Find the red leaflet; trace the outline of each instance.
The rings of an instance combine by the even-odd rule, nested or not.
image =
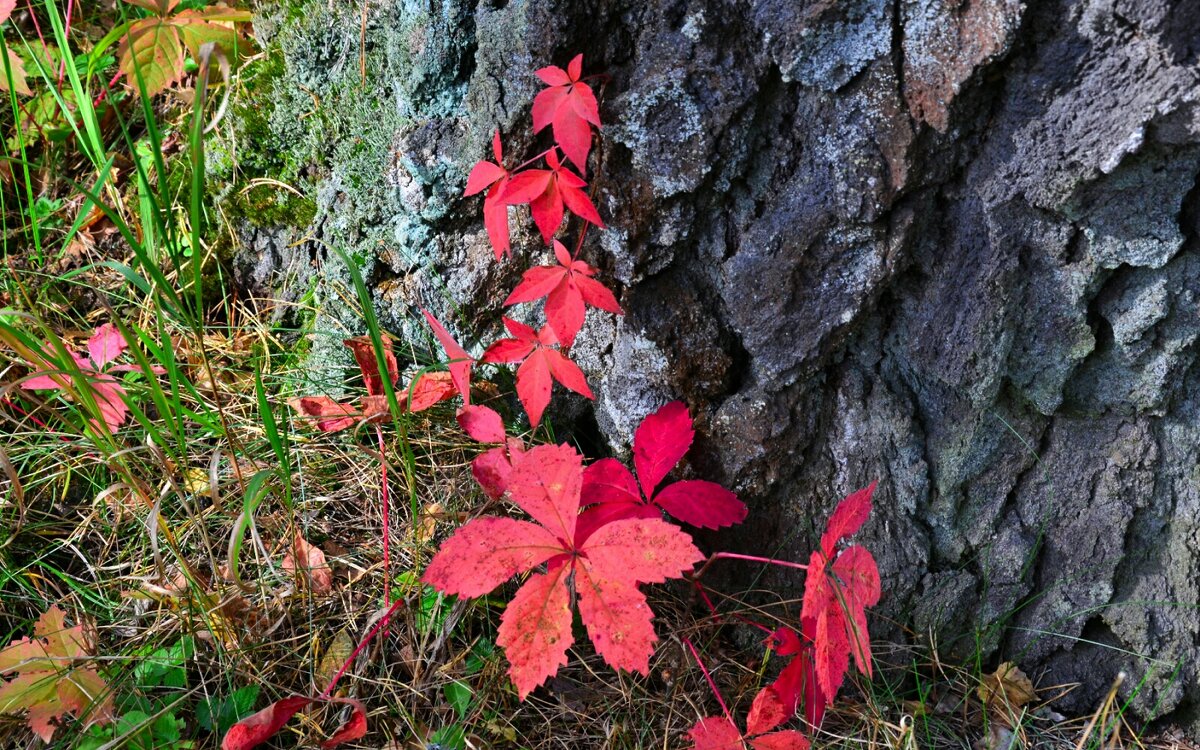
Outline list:
[[[545,312],[549,325],[563,345],[569,348],[583,324],[585,315],[585,304],[619,315],[622,311],[611,291],[592,278],[597,271],[580,260],[574,260],[560,241],[554,240],[553,247],[559,266],[539,266],[526,271],[521,282],[504,302],[505,306],[538,300],[546,296]]]
[[[424,315],[450,360],[449,370],[465,404],[470,404],[470,388],[471,370],[474,360],[468,353],[453,337],[447,330],[428,310],[422,309]]]
[[[487,194],[484,200],[484,218],[485,228],[497,259],[501,260],[505,256],[511,257],[510,238],[506,203],[498,199],[509,179],[509,173],[503,166],[503,156],[499,130],[494,133],[493,141],[494,163],[483,160],[477,162],[470,173],[464,195],[470,196],[487,189]]]
[[[87,342],[88,356],[81,356],[74,352],[68,351],[74,363],[85,379],[87,387],[109,432],[113,432],[128,419],[128,408],[125,402],[126,390],[111,373],[130,371],[141,371],[140,367],[133,365],[108,366],[128,348],[127,342],[117,327],[110,322],[97,328]],[[76,385],[70,376],[53,363],[50,353],[52,349],[47,347],[44,361],[37,364],[43,374],[23,380],[21,387],[28,390],[56,390],[64,388],[64,384],[72,388]],[[166,371],[162,367],[153,366],[151,371],[158,375]],[[99,421],[92,420],[92,425],[99,430]]]
[[[687,480],[674,483],[655,494],[658,485],[687,452],[694,437],[691,420],[684,404],[677,401],[668,404],[644,419],[635,433],[633,450],[637,479],[616,459],[603,459],[590,465],[584,474],[583,503],[605,509],[606,516],[617,517],[642,514],[647,503],[653,503],[675,518],[694,526],[709,528],[718,528],[742,522],[747,512],[746,506],[730,491],[713,482],[701,480]]]
[[[345,340],[362,372],[368,395],[362,397],[360,409],[356,410],[349,404],[338,402],[327,396],[302,396],[290,399],[288,403],[304,420],[322,432],[337,432],[353,426],[359,422],[372,422],[388,415],[388,404],[372,343],[369,337],[363,336]],[[401,411],[420,412],[457,394],[458,389],[452,379],[453,373],[439,372],[421,373],[404,388],[395,392]],[[398,378],[398,368],[393,352],[385,347],[384,358],[390,382],[395,383]]]
[[[566,71],[553,65],[536,70],[537,76],[550,87],[537,94],[533,106],[534,132],[540,132],[548,125],[552,125],[554,138],[565,154],[581,171],[586,170],[586,163],[591,144],[591,125],[600,127],[598,104],[594,93],[589,85],[580,81],[582,69],[582,53],[571,60]]]
[[[754,750],[808,750],[810,744],[806,737],[798,731],[791,730],[769,732],[786,721],[790,716],[773,688],[767,686],[755,697],[747,721],[747,730],[744,736],[727,717],[709,717],[699,720],[688,733],[693,742],[693,750],[743,750],[746,742]]]
[[[842,683],[852,654],[860,672],[870,676],[872,672],[871,651],[865,609],[876,604],[881,596],[881,584],[875,560],[867,549],[858,545],[843,549],[835,558],[836,546],[842,536],[857,530],[870,513],[870,499],[876,485],[874,484],[845,498],[832,516],[828,529],[822,539],[822,548],[813,552],[810,559],[801,616],[807,636],[810,631],[814,643],[812,657],[817,684],[827,703],[831,703]]]
[[[351,698],[316,698],[301,696],[290,696],[276,702],[232,726],[226,734],[221,745],[222,750],[249,750],[271,738],[298,712],[314,702],[344,703],[352,707],[351,718],[320,746],[327,749],[365,736],[367,730],[366,711],[362,703]]]
[[[514,575],[548,562],[549,571],[530,576],[504,611],[497,640],[510,661],[509,673],[522,699],[564,665],[571,642],[570,585],[574,582],[581,618],[599,654],[614,668],[647,673],[649,656],[657,639],[650,624],[653,616],[637,585],[679,577],[703,557],[685,533],[659,519],[623,519],[599,526],[586,540],[580,540],[578,528],[582,474],[581,457],[568,445],[541,445],[515,456],[507,485],[510,498],[533,518],[535,523],[504,518],[484,517],[468,522],[443,544],[421,580],[446,593],[470,597],[483,595]]]
[[[516,374],[518,395],[529,416],[531,426],[536,426],[550,400],[553,381],[557,381],[565,387],[590,399],[594,397],[581,370],[569,359],[556,349],[551,348],[559,343],[549,325],[536,332],[532,328],[506,317],[503,322],[513,338],[499,340],[486,350],[480,361],[486,363],[521,363]]]
[[[465,432],[478,442],[493,443],[503,443],[507,437],[502,419],[498,413],[486,406],[467,406],[461,407],[457,414],[457,420]]]
[[[561,164],[554,150],[545,155],[550,170],[529,169],[512,175],[497,198],[506,204],[520,204],[529,203],[534,220],[546,242],[550,243],[561,223],[564,215],[564,204],[572,213],[603,229],[603,223],[591,200],[583,190],[588,185],[585,181]]]

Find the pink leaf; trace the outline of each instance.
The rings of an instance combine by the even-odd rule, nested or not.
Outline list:
[[[445,593],[476,598],[489,592],[518,573],[527,571],[565,550],[552,533],[538,525],[509,518],[483,517],[468,522],[445,541],[425,571],[422,581]]]
[[[871,511],[871,499],[878,482],[872,482],[869,486],[850,495],[841,501],[829,519],[826,530],[821,539],[821,549],[827,558],[832,558],[837,544],[840,540],[856,533],[866,521]]]
[[[657,518],[651,519],[640,518],[613,521],[594,532],[579,548],[598,575],[607,578],[621,578],[639,583],[658,583],[681,577],[704,558],[692,541],[691,537],[674,525]]]
[[[683,457],[691,445],[694,435],[691,419],[684,402],[676,401],[667,404],[654,413],[646,417],[635,432],[633,451],[638,478],[646,497],[653,497],[654,490]]]
[[[118,357],[128,346],[124,336],[114,324],[107,323],[95,329],[94,335],[87,340],[87,347],[93,367],[100,369]]]
[[[635,478],[623,464],[612,458],[605,458],[590,464],[584,471],[581,497],[583,506],[599,503],[629,503],[642,504],[642,498]]]
[[[569,445],[540,445],[527,451],[514,462],[508,490],[512,500],[536,521],[565,541],[573,540],[579,511],[582,476],[581,456]]]
[[[809,750],[810,746],[809,740],[800,732],[792,730],[787,730],[757,737],[750,740],[750,745],[753,750]]]
[[[703,480],[683,480],[663,488],[652,500],[673,517],[693,526],[715,529],[743,522],[747,514],[747,508],[734,493],[715,483]]]
[[[724,717],[706,717],[695,724],[689,731],[689,736],[693,743],[693,750],[742,750],[742,736],[737,727]]]
[[[634,584],[620,578],[606,577],[594,566],[585,563],[576,567],[576,585],[580,615],[597,653],[614,669],[649,674],[649,657],[657,640],[652,624],[653,615],[644,596]],[[617,523],[641,523],[635,521]]]
[[[487,406],[464,406],[457,412],[457,421],[464,431],[476,441],[486,443],[503,443],[506,439],[506,433],[503,421],[499,414]]]
[[[558,668],[567,663],[566,652],[572,643],[570,599],[566,581],[571,566],[562,565],[544,574],[533,574],[525,583],[507,606],[501,620],[496,643],[503,648],[510,663],[509,674],[522,700],[535,688],[557,672]]]
[[[791,714],[784,706],[777,691],[769,686],[760,691],[756,696],[752,704],[747,720],[747,728],[746,733],[751,736],[760,735],[775,728],[789,719]]]

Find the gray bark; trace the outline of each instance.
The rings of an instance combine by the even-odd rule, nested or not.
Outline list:
[[[530,71],[584,52],[586,71],[611,74],[601,107],[606,126],[591,166],[608,231],[590,233],[585,256],[619,292],[627,316],[592,315],[574,351],[597,392],[594,415],[603,437],[622,450],[642,416],[668,399],[683,398],[698,417],[701,440],[692,467],[735,488],[751,507],[749,522],[720,543],[802,559],[838,497],[877,478],[876,513],[861,536],[879,560],[886,594],[878,609],[953,656],[1008,657],[1047,684],[1082,682],[1061,709],[1089,710],[1121,669],[1136,711],[1193,721],[1200,691],[1200,372],[1195,365],[1199,320],[1200,6],[1188,0],[973,0],[678,0],[671,2],[392,0],[371,4],[364,50],[357,8],[322,0],[298,0],[298,9],[265,13],[258,30],[281,69],[262,99],[241,95],[268,125],[250,144],[235,118],[216,170],[254,149],[286,154],[317,205],[316,219],[304,227],[246,228],[237,266],[244,285],[293,298],[315,273],[323,328],[355,319],[335,301],[340,272],[323,246],[333,244],[364,258],[385,325],[402,333],[420,331],[412,310],[427,305],[449,321],[451,300],[469,313],[453,326],[468,340],[494,338],[498,304],[523,268],[545,257],[527,219],[515,237],[517,263],[494,264],[475,199],[460,198],[466,173],[500,127],[513,160],[535,152],[528,106],[540,86]],[[586,406],[557,395],[564,420]],[[771,584],[795,593],[798,580],[772,573]]]

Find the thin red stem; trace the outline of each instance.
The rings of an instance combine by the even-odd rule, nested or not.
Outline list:
[[[714,681],[693,644],[691,643],[690,639],[684,638],[683,641],[688,648],[708,683],[712,692],[721,708],[724,715],[730,723],[736,725]]]
[[[509,171],[510,175],[543,158],[550,153],[558,149],[557,145],[550,148],[531,158]]]
[[[356,659],[380,630],[388,625],[391,617],[400,606],[405,603],[405,599],[399,599],[390,606],[379,622],[374,625],[357,645],[349,656],[334,675],[326,688],[317,698],[322,699],[328,699],[341,678],[345,674]]]
[[[377,424],[376,429],[380,454],[381,478],[381,502],[383,545],[383,561],[385,573],[384,590],[384,601],[390,604],[390,539],[388,481],[387,474],[387,463],[384,459],[385,445],[382,428]]]
[[[694,579],[699,579],[709,567],[714,562],[719,559],[732,559],[770,564],[807,571],[808,567],[807,565],[771,558],[727,552],[717,552],[710,556],[705,563],[696,574],[691,577]]]
[[[715,621],[720,622],[722,616],[718,614],[716,606],[711,600],[701,583],[693,578],[692,582],[700,596],[710,611]],[[733,618],[745,624],[760,630],[770,635],[774,632],[769,628],[755,621],[736,613],[730,613]]]
[[[27,0],[27,6],[37,34],[41,43],[45,46],[45,38],[42,33],[32,4],[32,0]]]
[[[65,20],[64,38],[69,42],[73,4],[73,0],[68,0],[66,9]],[[66,57],[66,51],[63,51],[63,58],[60,62],[60,69],[58,75],[58,84],[60,87],[65,73]]]

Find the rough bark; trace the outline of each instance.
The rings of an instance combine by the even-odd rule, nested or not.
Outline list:
[[[751,521],[735,537],[747,550],[768,539],[799,560],[810,550],[812,527],[842,494],[878,477],[877,512],[863,536],[880,561],[886,594],[879,610],[954,654],[1005,655],[1048,684],[1079,681],[1064,710],[1088,709],[1121,669],[1135,710],[1192,719],[1200,688],[1200,372],[1195,365],[1199,321],[1200,5],[1184,0],[973,0],[678,0],[671,2],[392,0],[371,4],[362,47],[360,5],[300,0],[288,11],[266,11],[259,30],[276,67],[265,97],[246,92],[216,165],[238,186],[230,166],[257,150],[284,155],[316,203],[316,218],[300,227],[246,227],[237,263],[246,286],[293,298],[315,277],[322,329],[356,317],[338,303],[339,274],[326,245],[358,253],[369,273],[385,326],[416,332],[415,306],[469,311],[455,325],[466,338],[493,336],[498,302],[521,268],[544,252],[532,233],[517,236],[518,263],[493,263],[475,199],[460,199],[466,173],[498,126],[515,155],[534,152],[528,124],[536,68],[584,52],[586,69],[611,74],[601,103],[606,126],[592,165],[609,231],[591,234],[585,254],[621,292],[625,318],[591,317],[576,349],[596,392],[595,423],[614,447],[625,446],[641,416],[668,399],[684,398],[699,417],[702,440],[694,466],[733,485],[751,505]]]

